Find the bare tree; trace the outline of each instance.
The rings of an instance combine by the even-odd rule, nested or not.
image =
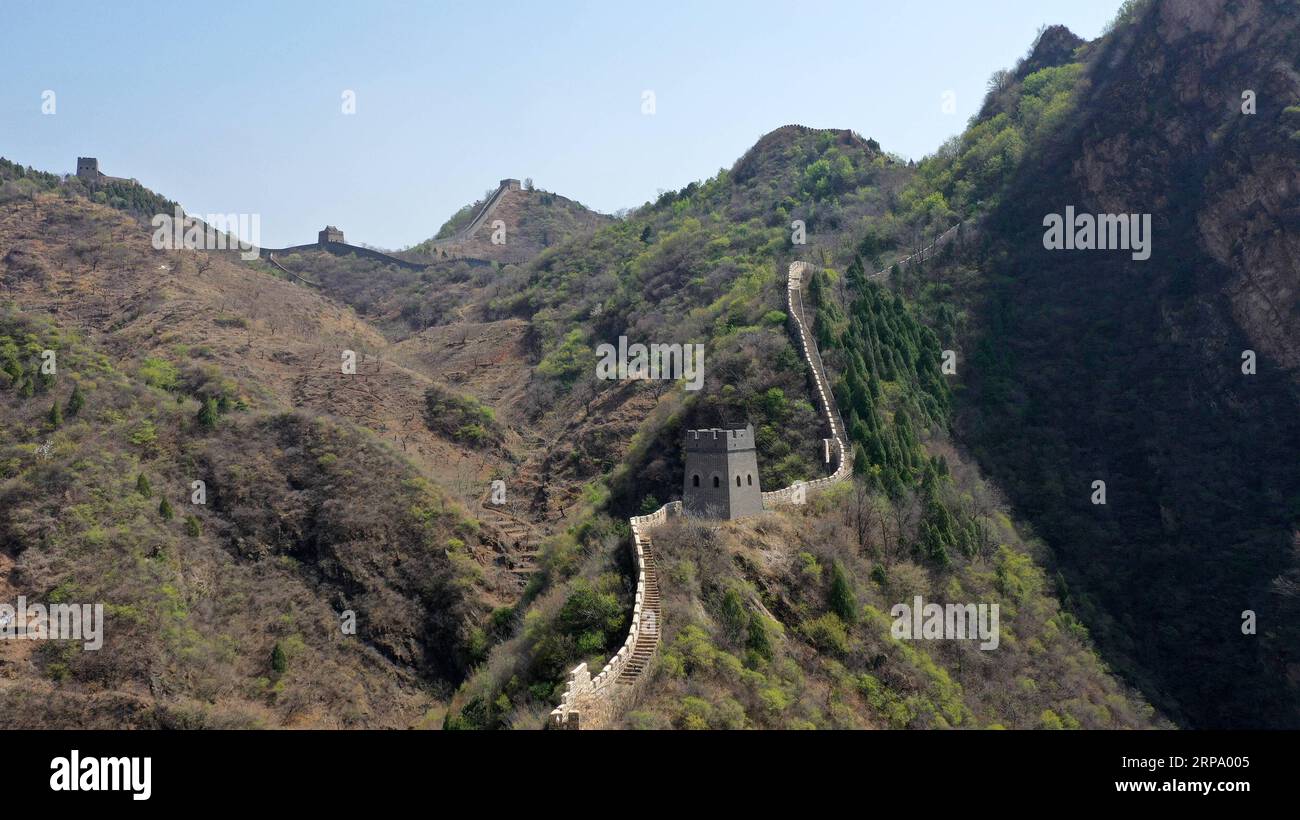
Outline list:
[[[870,542],[871,527],[873,523],[873,501],[869,489],[863,481],[854,478],[852,492],[849,499],[849,504],[846,508],[846,522],[853,531],[860,553],[867,553]]]
[[[904,557],[906,552],[906,546],[915,541],[915,527],[919,521],[920,511],[920,504],[916,494],[909,492],[906,496],[892,505],[893,515],[895,525],[894,542],[894,555],[898,558]]]

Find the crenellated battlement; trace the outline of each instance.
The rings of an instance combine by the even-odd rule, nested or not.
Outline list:
[[[761,513],[763,506],[753,427],[749,425],[742,429],[725,429],[715,428],[687,431],[685,438],[685,469],[683,479],[683,507],[686,514],[695,517],[731,520]]]
[[[711,428],[686,431],[685,448],[687,452],[722,452],[729,451],[736,452],[755,449],[753,426],[747,426],[746,428],[736,429]]]

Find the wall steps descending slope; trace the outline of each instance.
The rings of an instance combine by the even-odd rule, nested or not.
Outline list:
[[[892,268],[897,267],[901,269],[913,263],[920,263],[932,257],[937,250],[954,241],[969,241],[970,228],[963,233],[962,227],[965,222],[959,221],[934,239],[929,245],[914,253],[898,260],[885,268],[870,275],[872,279],[886,276]]]
[[[506,192],[512,189],[516,190],[520,189],[518,180],[506,179],[501,181],[495,192],[488,197],[484,204],[465,227],[461,229],[451,236],[434,240],[429,244],[434,248],[440,248],[456,244],[470,240],[481,226],[495,210]]]
[[[674,500],[651,514],[630,518],[637,583],[631,626],[623,646],[594,678],[584,662],[571,670],[560,704],[550,713],[549,729],[601,729],[611,727],[619,716],[634,705],[652,676],[659,649],[662,619],[658,570],[650,532],[670,517],[682,515],[682,503]],[[834,441],[837,467],[830,476],[762,494],[765,508],[803,503],[807,493],[847,479],[852,473],[852,454],[846,447],[844,428],[818,350],[811,340],[801,297],[804,279],[811,267],[805,262],[793,262],[788,270],[787,303],[791,330],[813,375],[814,391]]]

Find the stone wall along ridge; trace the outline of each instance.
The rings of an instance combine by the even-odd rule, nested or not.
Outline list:
[[[633,705],[651,675],[662,629],[662,613],[658,590],[658,575],[650,532],[671,517],[683,514],[681,501],[673,501],[647,515],[630,518],[637,583],[631,626],[622,646],[594,678],[584,662],[571,670],[560,704],[550,713],[550,728],[585,729],[608,728],[621,713]],[[816,398],[835,445],[837,467],[831,475],[762,494],[765,509],[799,502],[802,496],[848,479],[852,471],[852,452],[846,448],[844,426],[830,389],[820,355],[809,334],[801,296],[804,279],[812,272],[810,264],[800,261],[789,264],[787,287],[787,305],[791,330],[812,373]]]

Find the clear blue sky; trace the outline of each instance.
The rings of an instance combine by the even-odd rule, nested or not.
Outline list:
[[[105,173],[135,178],[195,213],[258,213],[266,247],[310,241],[326,222],[342,227],[349,240],[396,248],[428,238],[449,215],[506,177],[533,177],[537,184],[606,212],[635,205],[730,166],[760,135],[786,123],[853,129],[904,156],[920,158],[959,130],[979,105],[988,76],[1023,55],[1041,24],[1063,23],[1084,38],[1097,37],[1121,0],[894,0],[887,2],[584,3],[287,2],[164,3],[6,0],[0,19],[0,155],[44,170],[71,173],[78,155],[97,156]],[[41,114],[44,90],[56,92],[57,114]],[[356,115],[341,113],[343,91],[356,92]],[[655,115],[641,114],[645,90],[655,92]],[[955,92],[955,114],[942,112],[943,93]]]

